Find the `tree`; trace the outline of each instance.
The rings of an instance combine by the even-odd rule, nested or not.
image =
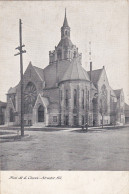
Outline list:
[[[102,117],[102,127],[103,129],[104,119],[105,114],[106,115],[108,107],[107,106],[107,90],[105,85],[104,85],[101,87],[100,98],[99,111]]]
[[[113,119],[113,124],[115,128],[117,117],[117,102],[113,102],[115,101],[111,102],[111,108],[110,115]]]

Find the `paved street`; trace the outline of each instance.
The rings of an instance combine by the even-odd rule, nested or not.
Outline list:
[[[129,127],[118,129],[91,129],[86,133],[79,131],[81,130],[73,129],[52,130],[36,131],[25,131],[25,134],[29,134],[29,136],[19,141],[18,140],[12,141],[4,142],[0,144],[1,148],[0,154],[1,166],[1,170],[129,170]],[[16,130],[10,130],[10,132],[16,133]]]

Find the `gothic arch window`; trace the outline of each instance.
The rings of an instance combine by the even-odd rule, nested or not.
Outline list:
[[[77,106],[77,91],[78,90],[74,89],[74,108],[78,107]]]
[[[66,90],[66,98],[65,96],[66,107],[68,107],[68,90]]]
[[[84,90],[82,90],[82,109],[84,109]]]
[[[64,52],[64,59],[67,59],[68,57],[68,51],[66,49]]]
[[[68,35],[67,29],[65,32],[65,35]]]
[[[87,110],[89,110],[90,97],[90,94],[88,89],[87,94]]]
[[[57,54],[58,61],[59,60],[61,60],[62,56],[62,54],[60,50],[59,50]]]
[[[60,90],[60,101],[62,101],[62,90]]]
[[[44,122],[44,108],[41,104],[38,109],[38,122]]]
[[[37,91],[35,85],[31,82],[29,82],[26,87],[24,93],[24,112],[27,113],[32,113],[35,102],[37,98]]]
[[[9,112],[10,118],[10,122],[14,122],[14,112],[12,108],[10,108]]]

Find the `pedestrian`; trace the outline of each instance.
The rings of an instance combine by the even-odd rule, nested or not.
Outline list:
[[[84,125],[80,126],[82,127],[82,132],[84,129]]]

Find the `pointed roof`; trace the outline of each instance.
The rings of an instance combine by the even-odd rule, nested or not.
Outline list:
[[[125,105],[125,111],[129,111],[129,106],[126,102]]]
[[[7,104],[8,103],[0,101],[0,107],[6,108]]]
[[[33,66],[39,77],[44,81],[44,76],[43,69],[35,66]]]
[[[96,85],[100,78],[103,68],[102,69],[92,70],[92,80],[90,81],[92,81],[94,85]],[[90,78],[90,71],[88,71],[88,74]]]
[[[63,27],[69,27],[66,14],[66,7],[65,10],[65,15],[64,20]]]
[[[87,73],[83,67],[82,67],[81,63],[78,58],[74,58],[68,68],[63,77],[61,81],[72,80],[85,80],[90,81],[89,78],[88,74]]]
[[[63,61],[58,61],[56,65],[56,63],[52,65],[48,65],[48,66],[44,68],[44,74],[45,84],[45,88],[49,88],[58,87],[56,86],[57,80],[57,76],[59,81],[60,83],[60,81],[64,75],[68,68],[70,64],[70,61],[66,60],[61,60]]]
[[[18,85],[14,86],[16,87],[10,87],[8,91],[8,94],[15,94],[18,87]]]
[[[113,89],[109,86],[110,88],[110,95],[114,97],[116,97],[116,95]]]
[[[66,47],[72,48],[74,46],[71,40],[69,39],[71,38],[66,37],[63,39],[61,39],[57,47],[63,47],[61,46]]]
[[[115,92],[117,98],[119,98],[122,91],[122,89],[118,89],[113,91]]]

